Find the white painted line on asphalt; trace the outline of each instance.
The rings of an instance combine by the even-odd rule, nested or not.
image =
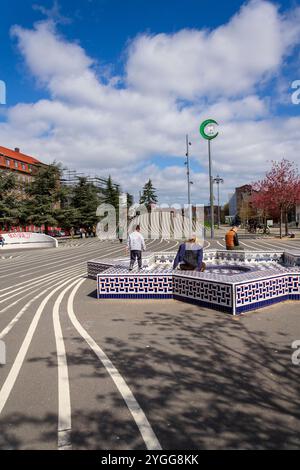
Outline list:
[[[60,252],[58,258],[51,255],[45,259],[44,257],[39,260],[35,265],[34,271],[32,271],[32,268],[20,270],[18,274],[27,272],[26,276],[27,275],[34,273],[39,269],[41,270],[45,268],[45,266],[51,266],[54,264],[58,265],[67,262],[71,259],[69,258],[74,259],[81,258],[88,255],[88,254],[97,253],[99,247],[94,247],[89,249],[84,252],[75,253],[71,258],[69,251],[62,256]],[[15,267],[10,265],[11,271],[5,270],[6,276],[15,276]],[[24,266],[24,267],[29,265],[32,266],[33,262],[29,259]],[[113,247],[105,247],[106,250],[109,250]],[[117,251],[118,251],[122,248],[118,248]],[[51,262],[47,261],[49,258]],[[52,262],[53,258],[55,260]]]
[[[78,281],[76,280],[69,285],[58,295],[53,308],[53,322],[56,346],[57,356],[58,380],[58,450],[72,450],[71,435],[71,411],[70,390],[68,370],[67,360],[65,346],[59,316],[59,311],[62,300],[67,291]]]
[[[16,263],[10,265],[11,270],[10,273],[7,269],[8,267],[3,268],[3,272],[7,275],[15,275],[16,267],[25,267],[29,265],[33,265],[36,260],[35,266],[35,270],[30,272],[35,274],[37,270],[41,270],[45,268],[45,265],[48,265],[47,260],[49,259],[63,262],[67,262],[71,259],[69,258],[73,259],[84,256],[91,255],[91,257],[94,253],[98,253],[100,247],[102,253],[107,250],[111,250],[112,246],[99,246],[99,240],[97,243],[93,243],[92,248],[88,248],[84,253],[72,253],[71,257],[69,251],[62,253],[53,253],[49,254],[47,251],[47,256],[45,257],[45,253],[40,253],[39,256],[27,258],[23,261],[21,265]],[[26,277],[31,273],[26,270],[27,274],[23,275],[19,275],[18,277]],[[152,245],[156,240],[151,240],[147,245]],[[118,247],[115,252],[121,251],[122,247]],[[80,244],[86,248],[87,244]],[[1,273],[1,267],[0,270]]]
[[[257,248],[254,246],[249,245],[244,242],[240,241],[240,245],[241,244],[251,249],[251,250],[255,250]]]
[[[218,241],[216,242],[223,248],[221,249],[226,249],[226,246],[222,244]]]
[[[165,251],[171,251],[177,246],[179,242],[177,241],[176,240],[175,244],[170,247],[167,247]]]
[[[206,246],[204,246],[203,245],[203,249],[210,248],[208,247],[212,244],[207,240],[205,240],[204,245],[205,245],[205,243],[209,244]]]
[[[4,313],[11,308],[30,295],[31,295],[36,292],[45,285],[46,282],[47,286],[49,282],[54,282],[59,279],[63,279],[72,275],[74,275],[80,272],[82,272],[83,268],[77,267],[78,268],[69,269],[67,273],[63,273],[58,275],[57,274],[50,276],[45,280],[38,284],[38,285],[33,291],[31,286],[30,286],[25,290],[26,294],[15,301],[10,303],[9,305],[0,310],[0,314]],[[4,302],[12,297],[14,297],[14,295],[11,296],[1,301],[2,302]],[[15,294],[18,295],[20,294]]]
[[[83,260],[78,261],[78,263],[69,265],[70,266],[64,266],[57,270],[34,278],[28,279],[27,281],[23,281],[13,286],[14,292],[16,291],[16,287],[25,285],[26,284],[30,283],[31,286],[34,282],[34,281],[47,278],[50,275],[55,273],[59,273],[70,268],[70,267],[82,264],[87,262],[86,258],[81,259]],[[119,249],[111,251],[106,252],[97,258],[100,258],[98,259],[105,258],[112,254],[117,253],[120,251],[120,247]],[[3,292],[13,288],[11,286],[6,288],[0,289],[0,292]],[[77,256],[76,259],[74,257],[68,260],[73,262],[75,260],[77,261]],[[79,256],[82,258],[82,256],[86,256],[84,253]],[[3,293],[1,296],[0,297],[3,297]],[[94,251],[92,252],[94,255]]]
[[[57,259],[53,261],[45,263],[45,262],[46,261],[42,260],[40,262],[35,265],[34,269],[31,267],[27,269],[23,269],[19,271],[18,276],[19,278],[28,276],[32,274],[34,274],[39,270],[44,270],[46,266],[47,268],[55,264],[54,268],[60,265],[62,265],[70,261],[70,256],[67,256],[64,258],[61,257],[58,261]],[[78,253],[77,256],[72,257],[73,260],[77,259],[82,258],[82,256],[88,254],[86,253]],[[7,276],[15,276],[16,274],[14,270],[13,270],[9,273],[7,273]],[[23,277],[20,273],[26,273]],[[92,251],[95,252],[95,250]],[[41,264],[40,266],[38,265]]]
[[[66,252],[62,252],[62,251],[50,253],[47,250],[46,254],[44,251],[38,251],[38,254],[33,256],[32,253],[28,256],[23,256],[22,259],[15,262],[16,257],[15,259],[14,257],[12,261],[9,265],[10,266],[3,267],[5,266],[0,266],[0,272],[5,272],[6,267],[7,268],[11,268],[20,267],[27,265],[36,261],[43,263],[47,262],[47,260],[60,259],[63,255],[68,256],[70,256],[70,251]]]
[[[52,284],[34,297],[31,298],[15,316],[9,323],[0,333],[0,340],[4,339],[4,338],[10,331],[28,309],[34,302],[48,291],[54,287],[60,285],[61,281],[59,279],[59,281]],[[85,274],[80,271],[77,272],[78,276]]]
[[[14,286],[10,288],[11,290],[0,295],[0,298],[7,297],[1,300],[0,299],[0,303],[6,302],[8,300],[22,293],[32,289],[32,288],[37,286],[38,287],[51,280],[51,279],[64,274],[68,275],[67,274],[75,269],[80,269],[79,266],[83,263],[78,263],[73,265],[66,268],[62,269],[59,271],[55,271],[52,273],[48,273],[47,275],[43,276],[43,279],[33,282],[30,280],[27,281],[25,286],[20,287],[15,289],[15,287]],[[1,309],[0,312],[2,311]]]
[[[28,330],[21,346],[19,350],[12,366],[0,391],[0,414],[1,414],[6,403],[14,386],[20,371],[29,348],[34,334],[36,330],[39,321],[44,309],[49,300],[60,288],[73,281],[74,277],[72,277],[56,288],[45,297],[39,306],[32,320]],[[79,277],[75,275],[75,279]]]
[[[287,249],[294,250],[292,249],[298,250],[300,249],[299,244],[297,247],[297,243],[293,248],[292,243],[294,242],[291,242],[291,244],[283,242],[279,242],[271,244],[268,243],[268,245],[274,246],[276,249],[276,247],[280,249],[280,251],[286,251]],[[263,243],[266,245],[267,245],[267,242],[260,242]],[[284,248],[285,247],[287,248]]]
[[[108,373],[112,379],[123,398],[139,430],[148,450],[161,450],[160,444],[146,416],[134,396],[124,379],[105,353],[100,347],[82,326],[75,315],[73,306],[75,294],[84,281],[85,279],[78,281],[68,298],[68,315],[73,325],[78,332],[85,340],[100,360]]]

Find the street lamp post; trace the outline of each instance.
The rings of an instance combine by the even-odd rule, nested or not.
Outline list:
[[[218,228],[220,228],[220,204],[219,191],[219,187],[220,183],[224,183],[224,181],[218,174],[214,179],[213,181],[217,184],[217,188],[218,206]]]
[[[191,146],[191,142],[189,142],[188,135],[186,135],[186,160],[185,164],[187,168],[187,175],[188,195],[188,200],[189,220],[189,237],[191,236],[192,230],[192,216],[191,197],[191,191],[190,187],[192,183],[193,184],[190,180],[190,175],[189,156],[189,146]]]
[[[215,120],[209,119],[202,122],[199,129],[201,135],[204,139],[208,140],[208,147],[209,169],[209,176],[210,198],[210,207],[211,237],[212,241],[214,238],[214,207],[213,184],[212,172],[211,153],[211,148],[210,141],[215,138],[218,134],[215,129],[218,124]]]

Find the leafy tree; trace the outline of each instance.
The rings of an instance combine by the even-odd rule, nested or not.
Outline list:
[[[276,212],[279,214],[280,222],[280,239],[282,236],[282,230],[283,216],[285,216],[285,226],[286,236],[288,231],[287,222],[287,217],[288,213],[300,199],[300,177],[295,163],[283,158],[280,162],[272,162],[272,167],[263,180],[254,183],[253,187],[255,192],[252,197],[252,204],[266,213],[271,212]]]
[[[119,214],[119,202],[120,190],[119,186],[113,183],[111,176],[109,176],[106,185],[106,187],[103,192],[103,202],[111,205],[115,208],[116,212],[116,220],[118,220]]]
[[[148,212],[149,211],[151,210],[151,206],[152,204],[156,204],[158,202],[158,198],[156,194],[156,190],[153,186],[151,179],[149,179],[147,183],[144,185],[140,199],[140,204],[144,204],[147,208]]]
[[[87,181],[87,177],[80,177],[77,185],[73,189],[74,193],[72,203],[73,209],[75,209],[74,216],[74,225],[85,228],[86,229],[96,224],[98,220],[96,213],[97,208],[100,202],[97,187],[93,184]]]
[[[118,185],[115,185],[112,180],[111,176],[109,176],[106,185],[106,187],[103,192],[103,202],[104,202],[113,206],[117,209],[119,204],[119,199],[120,191]]]
[[[20,215],[19,202],[18,200],[17,187],[15,176],[12,173],[0,172],[0,225],[8,227],[17,221]]]
[[[26,192],[28,197],[26,201],[24,201],[24,209],[27,221],[35,225],[40,226],[44,223],[45,229],[45,233],[48,233],[48,227],[57,225],[58,222],[57,215],[60,209],[60,201],[62,192],[62,188],[60,184],[61,166],[55,162],[49,165],[44,165],[39,167],[38,171],[33,180],[26,189]]]
[[[130,208],[133,204],[133,196],[131,194],[127,193],[127,208]]]
[[[61,189],[60,200],[60,207],[56,211],[56,217],[58,221],[59,225],[62,229],[70,229],[75,225],[79,217],[79,214],[77,209],[73,207],[74,188],[69,186],[62,185]]]

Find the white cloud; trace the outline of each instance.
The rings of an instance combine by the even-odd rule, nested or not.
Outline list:
[[[48,90],[49,98],[30,104],[20,104],[8,109],[7,122],[0,124],[0,144],[12,147],[17,146],[45,161],[59,160],[68,166],[104,175],[111,173],[122,185],[124,189],[136,193],[150,176],[164,200],[175,202],[186,196],[185,168],[183,164],[185,151],[185,134],[189,133],[192,142],[191,157],[204,167],[205,172],[194,174],[193,192],[200,202],[207,202],[207,143],[200,140],[198,126],[202,119],[213,116],[220,124],[220,136],[213,143],[214,172],[222,174],[225,181],[222,190],[223,197],[236,185],[253,180],[266,169],[268,160],[284,157],[297,160],[300,154],[300,118],[287,119],[282,122],[271,115],[269,99],[258,97],[257,90],[268,78],[277,76],[287,56],[298,41],[300,29],[299,9],[289,16],[280,15],[275,5],[262,1],[254,1],[245,6],[226,24],[214,30],[184,30],[172,35],[162,34],[153,36],[143,35],[136,38],[128,49],[125,85],[121,90],[118,86],[119,77],[111,77],[107,82],[107,74],[94,59],[90,58],[79,44],[69,42],[58,34],[52,22],[38,23],[32,30],[16,26],[11,30],[30,73],[39,84]],[[166,167],[167,157],[178,157],[178,164],[171,164],[163,169],[150,162],[153,156],[161,156]]]
[[[270,2],[258,1],[252,1],[245,6],[225,25],[211,31],[201,30],[183,30],[172,35],[162,34],[151,36],[143,35],[137,38],[130,46],[127,68],[127,80],[131,87],[153,94],[170,93],[177,97],[192,100],[203,95],[211,97],[222,96],[237,96],[250,90],[262,79],[277,71],[290,47],[299,40],[299,10],[295,10],[293,18],[280,16],[277,7]]]

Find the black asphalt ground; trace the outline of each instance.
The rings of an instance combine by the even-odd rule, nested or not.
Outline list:
[[[85,277],[87,260],[96,257],[118,256],[125,252],[118,242],[100,242],[94,239],[68,241],[54,249],[9,252],[2,250],[0,262],[0,339],[5,342],[7,350],[7,364],[0,367],[0,449],[195,449],[295,449],[300,447],[300,366],[292,363],[292,342],[300,339],[300,303],[288,302],[235,317],[208,309],[171,300],[123,300],[96,300],[96,282]],[[300,239],[244,239],[246,249],[300,249]],[[177,243],[173,241],[154,241],[147,243],[150,251],[176,250]],[[221,239],[205,246],[221,248],[224,243]]]

